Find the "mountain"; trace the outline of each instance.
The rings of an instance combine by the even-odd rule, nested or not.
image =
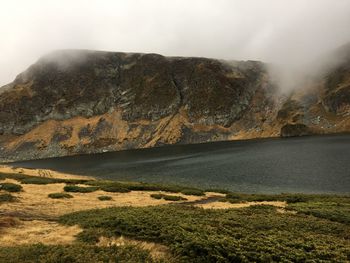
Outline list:
[[[17,76],[13,82],[0,89],[0,160],[5,161],[29,159],[150,147],[172,144],[184,144],[214,141],[343,132],[350,131],[350,59],[345,60],[328,70],[322,77],[309,83],[302,89],[287,96],[281,94],[270,79],[266,64],[256,61],[227,61],[203,58],[166,57],[156,54],[123,53],[79,50],[64,50],[51,53],[43,57],[25,71]]]

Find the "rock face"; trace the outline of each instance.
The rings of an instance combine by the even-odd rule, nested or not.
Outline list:
[[[281,129],[281,137],[290,137],[303,136],[310,135],[311,133],[310,129],[304,124],[297,123],[295,124],[288,124],[284,125]]]
[[[288,124],[300,123],[317,133],[350,130],[348,125],[349,101],[349,64],[345,63],[330,73],[325,84],[304,94],[293,94],[286,99],[277,95],[276,87],[270,83],[267,69],[263,63],[254,61],[225,61],[203,58],[166,57],[155,54],[145,54],[67,50],[55,52],[43,57],[21,74],[11,83],[0,89],[0,161],[17,160],[109,151],[158,146],[166,144],[195,143],[211,141],[280,136],[282,127]]]

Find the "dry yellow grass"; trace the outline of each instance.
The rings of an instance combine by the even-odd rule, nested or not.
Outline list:
[[[31,221],[20,221],[20,223],[15,226],[4,229],[0,234],[0,244],[3,246],[15,246],[27,244],[41,243],[46,244],[67,244],[71,243],[75,240],[75,236],[83,230],[77,226],[67,226],[59,225],[58,223],[41,220],[33,220]]]
[[[29,218],[51,218],[76,211],[117,206],[146,206],[172,203],[163,199],[158,200],[150,197],[150,194],[162,192],[146,191],[132,191],[128,193],[109,193],[100,190],[90,193],[69,193],[74,197],[70,199],[52,199],[48,198],[48,194],[58,192],[63,192],[64,185],[66,184],[61,183],[57,184],[38,185],[32,184],[22,184],[23,190],[24,191],[12,194],[18,198],[18,202],[5,203],[0,206],[1,211],[4,213],[14,213],[26,215]],[[188,201],[195,201],[200,199],[203,197],[193,196],[186,196],[181,194],[177,194],[188,199]],[[98,200],[98,196],[107,195],[112,197],[112,200],[108,201],[102,201]],[[7,179],[3,182],[19,183],[17,180]]]
[[[48,244],[66,244],[74,242],[76,235],[82,230],[77,226],[64,226],[48,220],[56,218],[61,215],[77,211],[99,208],[118,206],[145,206],[166,204],[171,202],[162,199],[158,200],[149,196],[154,193],[162,193],[161,191],[157,192],[145,191],[134,191],[127,193],[108,193],[100,190],[92,193],[69,193],[74,197],[70,199],[52,199],[48,197],[48,194],[56,192],[62,192],[65,184],[62,183],[58,184],[37,185],[33,184],[22,184],[23,192],[11,193],[18,198],[17,202],[4,203],[0,205],[0,244],[3,246],[13,246],[25,244],[41,243]],[[163,258],[168,253],[166,247],[153,243],[142,242],[133,240],[118,239],[106,241],[106,238],[101,238],[100,245],[112,244],[116,242],[123,244],[136,244],[150,251],[152,255],[157,258]],[[113,198],[109,201],[99,201],[98,196],[107,195]],[[191,201],[195,201],[203,198],[196,196],[187,196],[179,194]],[[5,179],[3,182],[19,184],[21,182],[11,179]],[[60,174],[60,178],[76,178],[76,176]],[[35,175],[34,169],[30,175]],[[24,170],[25,174],[28,171]]]
[[[22,184],[23,191],[18,193],[11,193],[19,199],[16,202],[4,203],[0,205],[0,244],[4,246],[13,246],[17,245],[38,243],[51,244],[66,244],[74,242],[78,233],[82,231],[80,227],[76,226],[64,226],[50,220],[58,217],[61,215],[77,211],[118,206],[147,206],[168,204],[173,202],[162,199],[155,199],[150,197],[151,194],[158,193],[165,193],[160,191],[132,191],[128,193],[108,193],[101,190],[89,193],[69,193],[74,197],[69,199],[52,199],[47,196],[51,193],[63,192],[64,183],[53,184],[40,185],[32,184]],[[124,238],[109,238],[101,237],[99,244],[100,246],[135,244],[150,251],[151,255],[155,258],[166,258],[169,253],[167,247],[154,243],[138,241]],[[203,204],[194,204],[205,209],[218,209],[241,208],[253,205],[272,205],[282,209],[286,206],[286,202],[252,202],[237,204],[216,201]],[[13,168],[8,166],[1,166],[0,171],[7,173],[18,173],[27,174],[33,176],[40,176],[44,172],[38,170],[32,169]],[[188,202],[198,201],[210,197],[222,197],[226,195],[212,192],[207,192],[205,196],[186,196],[182,194],[175,194],[186,198]],[[49,171],[50,176],[57,178],[87,178],[85,177],[72,175]],[[98,196],[107,195],[112,197],[112,200],[104,201],[98,200]],[[17,181],[12,179],[5,179],[4,182],[21,184]]]
[[[16,246],[30,244],[40,243],[48,245],[66,244],[70,244],[76,241],[76,236],[83,230],[78,226],[67,226],[61,225],[55,222],[51,222],[42,220],[22,221],[16,220],[19,222],[15,226],[9,227],[0,232],[0,242],[1,246]],[[150,252],[151,256],[155,259],[165,259],[171,256],[169,250],[166,246],[152,242],[148,242],[135,240],[121,236],[122,237],[117,237],[109,238],[101,236],[97,245],[99,246],[114,246],[135,245]]]
[[[8,165],[0,165],[0,173],[18,174],[18,173],[32,176],[45,177],[55,178],[64,179],[83,179],[94,180],[94,178],[92,177],[86,176],[76,175],[65,173],[58,172],[53,170],[45,169],[36,169],[22,168],[18,168],[12,167]]]
[[[19,222],[20,221],[15,218],[7,216],[3,216],[5,217],[0,217],[0,235],[3,230],[11,227],[16,227],[14,226],[18,225]]]
[[[115,246],[134,245],[138,246],[141,248],[149,251],[153,259],[166,259],[170,256],[170,252],[168,248],[166,246],[152,242],[150,242],[135,240],[121,236],[122,237],[114,237],[110,238],[104,237],[100,237],[99,241],[97,245],[102,246]]]

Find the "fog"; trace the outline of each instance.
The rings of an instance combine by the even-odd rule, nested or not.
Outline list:
[[[175,56],[199,56],[233,60],[259,60],[276,65],[279,73],[274,75],[285,89],[294,88],[298,74],[288,74],[292,71],[306,73],[320,67],[320,62],[327,64],[327,59],[318,59],[336,48],[350,41],[350,0],[199,0],[174,0],[170,1],[158,0],[106,0],[102,1],[94,0],[41,0],[0,0],[0,33],[1,37],[0,46],[1,53],[0,66],[0,86],[9,83],[22,71],[44,54],[57,49],[86,49],[131,52],[149,52]]]

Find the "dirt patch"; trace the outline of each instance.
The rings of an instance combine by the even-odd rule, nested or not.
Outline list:
[[[5,228],[6,229],[10,227],[13,227],[19,224],[19,220],[17,220],[17,219],[13,217],[6,216],[4,217],[0,217],[0,234],[2,230],[3,232]]]

